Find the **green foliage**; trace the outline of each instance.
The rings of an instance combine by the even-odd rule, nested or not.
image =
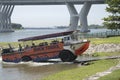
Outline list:
[[[100,79],[97,80],[120,80],[120,69],[115,71],[114,71],[110,74],[100,78]]]
[[[119,13],[120,15],[120,0],[106,0],[106,2],[108,5],[107,9],[106,7],[107,12],[113,13],[114,14]]]
[[[110,22],[104,22],[104,26],[108,28],[109,29],[114,30],[116,30],[120,29],[120,23]]]
[[[12,28],[15,29],[23,29],[22,25],[20,24],[12,23]]]
[[[110,14],[109,18],[104,18],[105,21],[120,21],[120,16],[116,16],[112,15],[112,17]]]
[[[113,29],[117,30],[120,29],[120,0],[106,0],[106,2],[108,5],[108,7],[106,9],[107,12],[111,13],[111,15],[105,18],[104,19],[105,22],[103,23],[105,27],[109,28],[107,29],[112,29],[113,31]]]

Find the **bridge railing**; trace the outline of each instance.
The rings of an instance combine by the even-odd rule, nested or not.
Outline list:
[[[96,33],[88,33],[90,34],[86,33],[81,33],[78,35],[80,39],[81,38],[103,38],[116,36],[120,36],[120,30],[116,31],[109,31]]]

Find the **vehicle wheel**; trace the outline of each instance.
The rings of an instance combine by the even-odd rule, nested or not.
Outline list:
[[[23,56],[22,59],[22,61],[27,62],[27,61],[31,61],[33,59],[31,57],[27,56]]]
[[[59,59],[60,57],[62,61],[65,62],[71,62],[73,61],[78,57],[71,52],[72,51],[66,50],[62,50],[59,54]]]

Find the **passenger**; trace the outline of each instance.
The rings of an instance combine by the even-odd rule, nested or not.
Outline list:
[[[28,47],[30,46],[26,45],[25,49],[30,48]]]
[[[0,51],[2,51],[2,47],[0,47]]]
[[[77,30],[75,31],[71,34],[71,39],[74,40],[78,40],[78,32],[80,31]]]
[[[48,42],[43,43],[45,44],[46,47],[48,44]]]
[[[64,43],[64,39],[62,37],[61,42],[62,43]]]
[[[50,44],[51,45],[53,45],[52,41]]]
[[[41,43],[39,43],[39,46],[41,46]]]
[[[10,44],[8,44],[10,52],[14,52],[13,48],[12,47]]]
[[[45,44],[41,43],[40,42],[39,46],[43,46]]]
[[[18,51],[22,51],[23,50],[21,44],[19,44],[19,48]]]
[[[56,39],[56,43],[59,43],[58,39],[57,41]]]
[[[33,44],[32,42],[32,44],[31,48],[36,47],[34,42]]]
[[[53,44],[57,44],[59,42],[57,40],[53,40],[52,42]]]

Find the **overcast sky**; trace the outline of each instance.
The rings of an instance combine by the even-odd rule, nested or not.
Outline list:
[[[62,25],[60,26],[65,26],[69,25],[70,17],[67,7],[64,5],[44,5],[40,6],[15,6],[15,8],[12,15],[12,22],[15,23],[19,23],[23,25],[23,27],[49,27],[58,26]],[[97,24],[101,25],[103,21],[102,19],[106,16],[108,16],[108,13],[105,11],[106,5],[104,5],[98,4],[100,5],[92,5],[92,6],[89,13],[88,18],[88,22],[89,26],[91,24]],[[81,8],[82,6],[82,5],[80,6],[76,5],[78,6],[75,6],[77,9],[79,13]]]

